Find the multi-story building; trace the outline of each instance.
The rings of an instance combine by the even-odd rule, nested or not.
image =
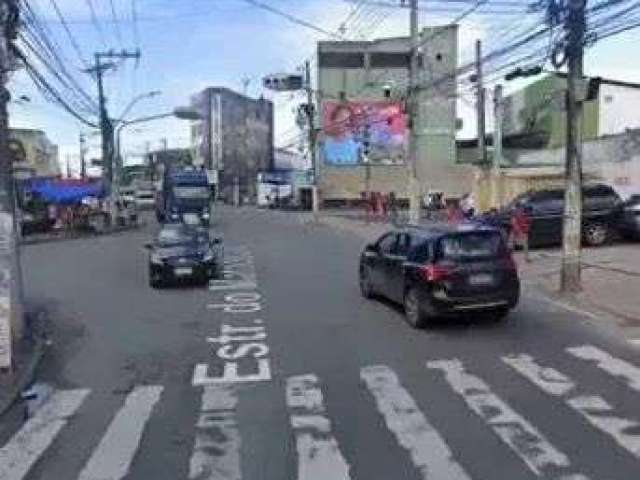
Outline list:
[[[52,143],[43,131],[35,129],[12,128],[9,132],[10,146],[14,151],[14,171],[16,176],[21,177],[46,176],[57,176],[61,174],[61,170],[59,162],[59,157],[58,146]]]
[[[505,140],[516,146],[520,145],[525,148],[551,148],[564,145],[566,136],[566,120],[565,97],[567,82],[565,73],[552,73],[505,98],[503,133]],[[640,128],[640,84],[596,77],[585,78],[586,96],[583,105],[583,139],[587,141],[606,136],[624,133],[628,129]]]
[[[192,142],[195,153],[194,163],[202,165],[214,173],[219,194],[224,198],[230,199],[237,195],[252,202],[257,198],[257,173],[272,169],[274,156],[273,137],[273,103],[263,98],[253,99],[223,87],[215,87],[206,89],[192,97],[192,104],[201,114],[203,119],[192,125]]]
[[[410,40],[407,36],[366,41],[326,41],[318,43],[318,73],[317,90],[321,131],[318,141],[318,157],[316,172],[320,198],[324,204],[341,203],[356,199],[365,191],[395,192],[399,198],[408,198],[408,179],[407,156],[409,133],[406,111],[410,56]],[[458,195],[468,190],[470,182],[461,181],[461,175],[466,175],[467,169],[456,165],[456,72],[458,57],[458,26],[427,27],[420,33],[423,43],[420,49],[417,96],[418,106],[416,119],[417,143],[417,174],[421,191],[442,190],[448,195]]]

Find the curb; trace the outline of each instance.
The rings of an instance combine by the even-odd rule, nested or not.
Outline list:
[[[146,222],[141,222],[134,226],[120,227],[113,228],[107,231],[102,232],[78,233],[71,235],[49,235],[38,238],[24,238],[19,241],[19,245],[33,245],[45,243],[49,243],[72,240],[88,239],[106,236],[140,229],[146,226]]]
[[[46,347],[46,341],[43,339],[37,339],[35,343],[30,359],[20,375],[9,389],[5,396],[4,400],[0,400],[0,417],[2,417],[14,404],[22,392],[33,380],[36,371],[44,355]]]

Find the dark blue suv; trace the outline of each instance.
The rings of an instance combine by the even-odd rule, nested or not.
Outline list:
[[[501,229],[471,224],[450,225],[436,224],[429,226],[417,226],[391,231],[385,234],[374,243],[367,245],[361,255],[359,270],[359,281],[362,294],[368,299],[378,295],[404,305],[407,321],[415,328],[422,328],[433,318],[459,315],[468,312],[488,312],[498,318],[504,318],[519,300],[520,284],[516,266]]]

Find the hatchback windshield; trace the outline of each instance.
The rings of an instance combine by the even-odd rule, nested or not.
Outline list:
[[[493,232],[480,232],[478,233],[468,233],[448,236],[443,238],[440,242],[440,254],[441,258],[451,259],[465,257],[494,257],[499,255],[503,248],[503,241],[499,233]]]
[[[183,199],[204,199],[208,198],[209,193],[207,187],[202,186],[181,186],[179,187],[174,187],[173,191],[175,196],[175,197]]]
[[[207,241],[207,235],[206,231],[200,231],[183,227],[185,226],[178,226],[161,230],[158,236],[158,244],[163,247],[188,243],[198,243]]]

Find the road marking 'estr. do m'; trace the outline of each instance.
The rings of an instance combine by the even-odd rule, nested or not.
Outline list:
[[[250,252],[244,251],[239,255],[225,262],[225,280],[214,281],[210,287],[210,291],[233,290],[225,296],[222,302],[208,304],[206,308],[222,313],[225,323],[221,324],[219,336],[206,338],[207,343],[214,348],[216,358],[223,362],[222,376],[209,376],[209,364],[202,363],[195,365],[192,382],[193,386],[269,381],[271,377],[270,362],[268,358],[269,349],[266,343],[267,334],[262,319],[247,320],[247,315],[254,315],[262,310],[262,296],[256,291],[257,285],[253,259]],[[257,366],[251,372],[241,374],[239,370],[240,359],[254,359]]]

